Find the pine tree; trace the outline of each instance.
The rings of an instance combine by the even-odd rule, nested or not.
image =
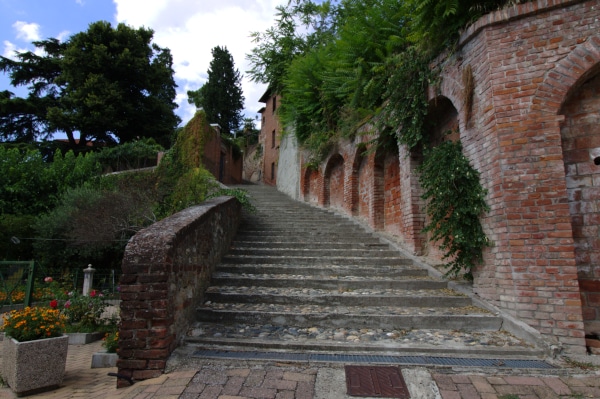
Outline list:
[[[226,48],[218,46],[212,49],[213,60],[211,61],[208,72],[208,80],[201,88],[195,91],[188,91],[188,102],[195,105],[199,108],[203,108],[207,116],[208,122],[218,124],[224,133],[232,134],[238,130],[242,122],[242,112],[244,99],[241,87],[241,76],[238,70],[235,69],[233,58]]]

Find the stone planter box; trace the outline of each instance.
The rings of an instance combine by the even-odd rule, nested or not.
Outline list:
[[[114,353],[101,352],[97,352],[92,355],[92,361],[91,368],[108,368],[115,367],[118,359],[118,354]]]
[[[100,332],[95,332],[93,333],[67,333],[69,345],[83,345],[91,343],[101,339],[104,337],[104,333]]]
[[[68,346],[68,337],[64,335],[59,337],[23,342],[17,341],[10,337],[5,337],[3,341],[2,364],[2,375],[4,380],[19,397],[58,388],[63,381],[66,365]]]

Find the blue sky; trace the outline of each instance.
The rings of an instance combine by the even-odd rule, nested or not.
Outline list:
[[[262,32],[273,25],[277,5],[287,3],[287,0],[51,0],[0,0],[0,55],[14,59],[14,51],[35,51],[31,41],[53,38],[64,40],[76,33],[87,30],[90,23],[101,20],[107,21],[114,25],[122,22],[135,28],[143,26],[154,30],[154,43],[170,49],[173,57],[179,107],[176,111],[185,124],[193,115],[195,109],[187,103],[187,90],[197,90],[206,81],[209,64],[212,59],[211,48],[224,45],[233,56],[236,67],[244,77],[242,83],[245,99],[245,116],[254,118],[261,105],[258,100],[266,89],[264,85],[250,83],[245,73],[250,67],[245,57],[254,46],[249,36],[254,31]],[[0,71],[0,91],[9,90],[20,96],[26,95],[26,91],[16,89],[10,86],[8,77]]]

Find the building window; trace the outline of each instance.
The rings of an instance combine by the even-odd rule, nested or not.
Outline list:
[[[271,163],[271,180],[274,180],[275,178],[275,163],[273,163],[275,162]]]
[[[275,96],[273,98],[273,113],[275,113],[277,105],[277,100]]]
[[[271,148],[275,148],[276,132],[274,129],[272,132],[272,143]]]

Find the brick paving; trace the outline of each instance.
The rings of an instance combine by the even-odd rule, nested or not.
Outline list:
[[[432,377],[438,387],[442,399],[563,399],[570,398],[577,399],[592,398],[596,399],[600,398],[600,375],[558,376],[494,376],[475,374],[466,374],[456,375],[433,373]]]
[[[315,391],[320,375],[326,375],[328,370],[341,369],[344,365],[287,364],[232,362],[206,362],[196,366],[183,365],[157,378],[136,382],[130,387],[117,389],[115,377],[108,376],[108,372],[116,372],[117,368],[90,369],[92,354],[101,350],[101,341],[86,345],[69,346],[66,372],[62,386],[54,391],[31,395],[30,398],[63,399],[175,399],[310,399],[324,396]],[[600,398],[600,370],[583,372],[580,368],[560,370],[559,375],[525,375],[507,375],[478,373],[474,371],[453,372],[449,369],[435,369],[429,371],[435,385],[418,394],[411,393],[413,399],[569,399]],[[12,399],[16,397],[9,387],[0,387],[0,399]],[[343,394],[326,395],[327,399],[344,399],[352,397]],[[344,379],[330,382],[344,386]],[[421,381],[406,381],[410,385]]]

